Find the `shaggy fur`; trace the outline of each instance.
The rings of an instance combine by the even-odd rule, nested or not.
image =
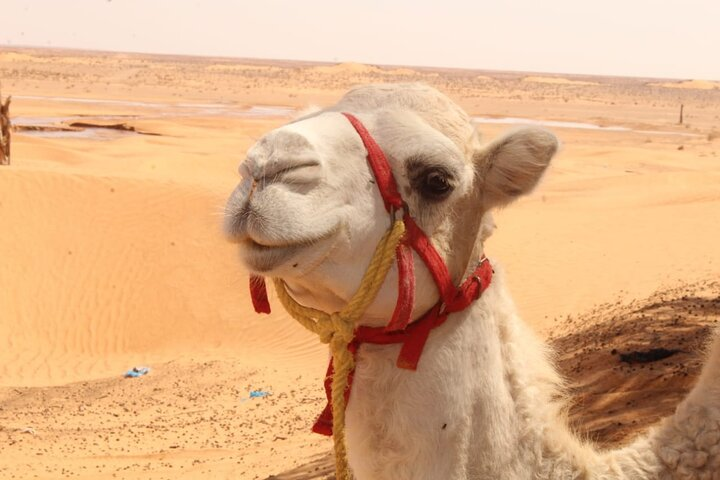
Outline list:
[[[350,111],[361,119],[387,155],[408,208],[442,255],[455,281],[461,281],[483,252],[483,243],[494,227],[489,210],[506,205],[536,186],[558,146],[553,135],[538,129],[522,129],[484,147],[467,115],[437,90],[421,85],[380,85],[353,89],[334,107],[309,115],[266,135],[249,153],[241,168],[244,179],[228,202],[226,228],[229,238],[238,243],[247,267],[256,273],[283,278],[298,302],[327,311],[338,311],[353,294],[377,243],[390,224],[357,134],[339,112]],[[673,415],[634,443],[618,451],[598,451],[574,437],[565,422],[560,380],[543,345],[520,319],[506,289],[502,272],[493,260],[496,272],[491,286],[468,310],[454,314],[431,334],[416,372],[396,368],[399,346],[364,345],[360,348],[353,390],[347,412],[347,442],[350,464],[357,480],[566,479],[609,480],[654,479],[720,480],[720,339],[715,338],[698,384]],[[359,323],[374,326],[386,324],[396,301],[397,271],[392,271],[378,296]],[[414,319],[438,301],[437,289],[421,261],[415,256],[417,291]],[[445,171],[454,191],[445,199],[437,202],[424,197],[419,188],[424,173],[433,169]]]

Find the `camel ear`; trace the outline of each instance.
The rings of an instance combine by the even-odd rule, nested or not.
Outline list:
[[[555,136],[549,132],[538,128],[525,128],[513,132],[474,153],[474,162],[476,170],[480,177],[480,184],[483,189],[483,202],[486,209],[504,206],[521,196],[531,192],[539,181],[558,148],[558,142]]]

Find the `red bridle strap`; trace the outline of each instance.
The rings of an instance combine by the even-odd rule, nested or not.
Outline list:
[[[406,228],[406,237],[407,241],[418,254],[425,264],[432,275],[439,292],[441,300],[447,304],[452,302],[459,292],[453,283],[450,274],[444,261],[432,244],[430,240],[415,222],[408,212],[404,213],[404,221]]]
[[[350,122],[360,137],[367,151],[367,159],[375,178],[376,183],[385,204],[385,207],[389,214],[404,207],[404,203],[398,190],[397,185],[390,166],[384,153],[362,123],[352,114],[343,112],[343,114]]]
[[[461,311],[466,308],[480,296],[491,283],[493,271],[488,259],[484,257],[479,264],[458,290],[458,295],[451,304],[445,305],[442,301],[438,303],[419,319],[406,327],[403,331],[390,332],[384,327],[373,327],[361,326],[356,328],[354,340],[348,347],[357,361],[357,353],[359,348],[363,343],[384,345],[397,344],[402,344],[397,361],[397,366],[404,369],[416,370],[425,345],[431,331],[445,323],[450,313]],[[326,375],[324,385],[328,402],[313,426],[313,432],[330,436],[332,432],[331,383],[334,372],[334,367],[331,359]],[[349,376],[347,389],[345,393],[347,403],[350,397],[354,372]]]
[[[399,276],[398,285],[398,299],[395,310],[386,328],[389,331],[402,330],[410,323],[415,290],[415,277],[409,269],[413,268],[412,255],[407,245],[415,250],[426,265],[432,276],[439,291],[441,299],[448,305],[457,297],[458,293],[445,263],[426,235],[419,227],[410,215],[409,209],[401,197],[391,168],[385,154],[359,119],[349,113],[343,113],[359,135],[367,151],[367,160],[375,177],[376,182],[387,211],[392,215],[402,207],[406,233],[402,243],[398,248],[397,259]]]

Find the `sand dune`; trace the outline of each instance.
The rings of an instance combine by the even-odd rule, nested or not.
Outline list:
[[[170,156],[167,164],[132,152],[147,150],[136,142],[158,142],[158,138],[114,140],[111,146],[85,141],[36,139],[16,135],[16,164],[0,172],[0,232],[0,251],[5,252],[0,277],[1,338],[0,409],[0,478],[56,478],[70,472],[90,478],[107,478],[129,470],[140,478],[176,478],[168,464],[197,478],[247,478],[272,473],[265,447],[287,437],[297,449],[325,451],[327,442],[310,434],[307,425],[324,398],[318,386],[327,354],[302,328],[288,328],[291,321],[280,311],[262,318],[248,310],[247,277],[236,261],[235,249],[224,241],[220,233],[221,207],[235,180],[234,167],[220,177],[188,166],[196,160]],[[151,365],[149,377],[135,380],[122,379],[123,372],[135,365]],[[248,392],[259,389],[273,393],[268,399],[250,401]],[[261,413],[264,423],[253,422],[244,414],[249,411]],[[275,426],[275,418],[288,424],[281,432]],[[290,467],[296,459],[272,462]],[[283,365],[281,372],[267,367],[274,364]],[[301,408],[288,410],[289,402]],[[88,427],[99,433],[89,436]],[[158,129],[169,133],[167,124]]]
[[[135,180],[49,172],[9,170],[0,175],[0,187],[7,199],[2,203],[2,231],[13,233],[0,239],[0,250],[13,253],[0,272],[0,282],[5,286],[0,294],[3,312],[15,321],[0,324],[4,350],[13,354],[0,368],[0,377],[5,385],[31,385],[58,384],[73,380],[117,375],[129,364],[124,355],[144,363],[178,353],[221,347],[267,360],[268,351],[292,358],[317,350],[313,342],[284,327],[287,319],[280,315],[268,320],[248,314],[245,277],[233,262],[234,250],[220,238],[217,214],[224,199],[200,187]],[[81,366],[72,361],[75,355],[86,360]]]
[[[255,70],[258,71],[280,71],[283,70],[279,67],[270,66],[266,65],[247,65],[229,64],[231,65],[223,64],[219,64],[217,65],[209,65],[207,68],[208,71],[217,72],[246,72]]]
[[[715,81],[697,80],[687,80],[685,81],[673,82],[653,83],[649,84],[653,86],[658,86],[666,88],[685,89],[710,90],[716,89],[720,89],[720,82]]]
[[[383,75],[400,77],[418,75],[418,72],[409,68],[381,68],[377,66],[351,62],[346,62],[328,66],[310,67],[309,72],[341,77],[346,76],[366,76]]]
[[[569,85],[598,85],[598,83],[594,82],[581,81],[577,80],[571,80],[566,78],[560,77],[534,76],[528,76],[523,78],[523,82],[542,83],[546,84]]]
[[[381,72],[380,68],[376,66],[351,62],[341,63],[329,66],[320,66],[311,68],[313,72],[329,75],[344,75],[353,74],[351,75],[375,74]]]
[[[0,478],[241,478],[265,478],[325,454],[329,442],[306,430],[322,403],[326,350],[278,309],[265,318],[251,312],[244,273],[233,247],[225,242],[220,231],[222,205],[237,181],[236,168],[248,147],[265,132],[289,119],[281,116],[249,117],[208,110],[207,105],[302,107],[329,104],[360,76],[406,82],[410,72],[364,65],[252,64],[144,56],[14,50],[0,52],[0,71],[4,93],[15,95],[11,113],[23,118],[122,116],[108,121],[157,135],[125,135],[108,138],[38,138],[25,131],[14,134],[13,164],[0,172]],[[718,146],[707,134],[718,127],[714,114],[720,106],[720,95],[713,90],[680,90],[663,93],[639,80],[602,80],[577,90],[576,83],[556,82],[557,92],[523,74],[497,73],[486,83],[479,72],[423,70],[423,78],[447,91],[473,115],[539,118],[628,126],[628,132],[562,129],[563,150],[537,193],[496,214],[498,229],[488,244],[488,253],[503,268],[522,315],[538,330],[572,336],[581,326],[566,322],[602,303],[629,303],[657,291],[716,278],[720,267],[720,215]],[[150,365],[150,375],[129,381],[120,377],[134,365]],[[678,98],[684,102],[692,127],[675,125]],[[501,134],[503,125],[482,125],[486,140]],[[251,389],[272,392],[268,398],[249,399]],[[604,429],[600,411],[593,424]],[[608,374],[607,386],[619,380]],[[652,136],[637,130],[658,130]]]

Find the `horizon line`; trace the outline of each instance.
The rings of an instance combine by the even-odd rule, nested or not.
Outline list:
[[[539,74],[561,76],[601,78],[624,78],[640,80],[705,81],[716,82],[720,80],[703,78],[681,77],[664,77],[636,76],[621,74],[580,73],[524,70],[506,70],[491,68],[447,67],[443,66],[371,63],[348,60],[349,61],[333,61],[321,60],[250,57],[219,55],[207,55],[175,53],[94,49],[90,48],[26,45],[13,45],[1,44],[0,50],[53,50],[99,54],[104,53],[130,55],[140,55],[166,57],[174,57],[200,59],[212,59],[240,61],[245,60],[257,62],[282,62],[311,65],[338,65],[351,63],[387,68],[405,68],[440,71],[444,70],[487,73],[491,72],[517,74]]]

